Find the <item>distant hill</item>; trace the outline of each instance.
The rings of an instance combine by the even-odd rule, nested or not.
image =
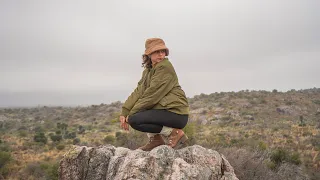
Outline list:
[[[204,147],[218,150],[226,155],[239,179],[255,179],[253,174],[263,176],[266,172],[273,173],[272,177],[276,177],[277,173],[280,169],[290,174],[290,170],[297,170],[292,166],[303,167],[303,172],[311,178],[318,179],[320,175],[320,88],[299,90],[292,90],[285,92],[271,91],[253,91],[245,90],[237,92],[223,92],[197,95],[188,99],[190,106],[190,120],[185,130],[189,137],[189,145],[199,144]],[[11,152],[11,160],[5,167],[9,170],[3,176],[17,178],[31,176],[39,178],[49,176],[48,171],[40,168],[45,165],[49,168],[57,168],[57,160],[61,159],[63,154],[74,144],[93,146],[99,146],[107,143],[134,149],[147,141],[144,134],[131,130],[128,134],[119,129],[118,119],[123,102],[117,101],[110,104],[100,104],[85,106],[66,107],[62,106],[41,106],[34,108],[0,108],[0,152]],[[251,165],[257,168],[254,173],[245,171],[245,167]],[[30,169],[36,169],[44,173],[35,175]],[[57,177],[56,173],[50,176]],[[240,158],[245,157],[246,161]],[[291,166],[283,165],[287,163]]]

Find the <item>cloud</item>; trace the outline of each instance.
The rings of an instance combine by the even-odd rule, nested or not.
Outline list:
[[[144,41],[150,37],[160,37],[164,39],[170,50],[170,59],[174,65],[179,76],[180,83],[189,97],[204,92],[228,91],[246,89],[279,89],[288,90],[294,88],[311,88],[319,85],[317,78],[320,74],[316,67],[319,67],[320,37],[320,20],[319,1],[311,0],[300,1],[296,0],[270,1],[263,2],[250,0],[238,1],[227,0],[207,1],[141,1],[43,1],[36,0],[32,1],[0,1],[0,92],[74,92],[104,90],[130,92],[140,78],[141,72],[141,55],[144,51]],[[122,93],[120,99],[125,99],[128,93]]]

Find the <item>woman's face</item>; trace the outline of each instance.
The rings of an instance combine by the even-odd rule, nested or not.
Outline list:
[[[160,62],[164,59],[166,54],[166,50],[164,49],[160,50],[158,50],[154,52],[151,54],[150,55],[151,60],[153,64]]]

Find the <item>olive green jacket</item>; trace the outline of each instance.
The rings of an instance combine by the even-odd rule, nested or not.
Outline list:
[[[166,57],[164,60],[158,63],[152,68],[145,68],[142,74],[142,77],[138,83],[137,87],[135,89],[127,99],[123,105],[121,115],[126,116],[134,114],[140,111],[151,109],[164,109],[178,114],[187,115],[189,114],[189,106],[188,101],[184,92],[178,82],[178,78],[174,69],[170,61]]]

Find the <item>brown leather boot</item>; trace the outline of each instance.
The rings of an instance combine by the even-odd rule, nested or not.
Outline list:
[[[183,129],[173,129],[171,133],[168,137],[168,145],[174,149],[178,149],[179,148],[186,142],[188,138],[184,133],[182,130]]]
[[[161,135],[159,134],[158,134],[154,135],[155,136],[149,138],[149,142],[143,146],[138,148],[139,149],[143,150],[144,151],[150,151],[154,148],[161,145],[165,145],[165,143]]]

